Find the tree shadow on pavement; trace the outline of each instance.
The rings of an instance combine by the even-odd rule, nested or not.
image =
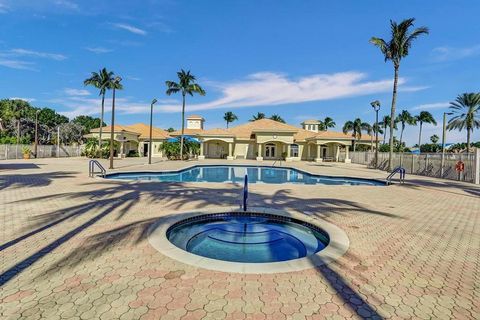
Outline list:
[[[70,178],[74,177],[75,173],[71,172],[57,171],[59,172],[50,172],[34,174],[26,174],[4,175],[0,176],[0,189],[15,188],[42,187],[50,185],[53,182],[51,181],[66,178]]]
[[[138,235],[134,243],[146,239],[148,228],[153,221],[161,216],[133,222],[120,226],[123,217],[129,213],[129,219],[134,219],[134,215],[139,206],[147,204],[158,204],[175,214],[179,210],[185,210],[185,206],[191,211],[208,207],[231,206],[239,205],[240,201],[241,187],[237,185],[214,184],[210,185],[198,185],[178,183],[107,181],[89,183],[83,186],[93,187],[87,191],[69,192],[32,198],[18,201],[14,203],[37,202],[60,198],[73,201],[75,205],[57,210],[34,217],[33,223],[25,230],[25,234],[0,246],[1,250],[20,244],[26,239],[48,229],[58,225],[59,230],[64,230],[65,226],[75,225],[72,229],[14,265],[0,275],[0,285],[3,285],[37,261],[76,235],[109,216],[108,224],[112,225],[111,229],[85,238],[80,247],[75,249],[75,256],[80,262],[83,256],[100,256],[104,251],[125,241],[124,239],[131,239],[132,232]],[[321,218],[327,219],[333,215],[354,215],[359,214],[376,215],[382,218],[401,218],[389,213],[373,210],[353,201],[333,198],[320,198],[296,197],[291,191],[282,189],[270,196],[254,192],[250,193],[249,206],[267,207],[300,212],[309,211]],[[69,259],[68,254],[64,259]],[[77,224],[76,219],[80,219]]]

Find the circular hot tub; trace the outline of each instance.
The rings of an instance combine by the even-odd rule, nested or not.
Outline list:
[[[163,254],[178,261],[197,267],[220,271],[243,273],[269,273],[286,272],[303,270],[331,262],[345,253],[349,245],[349,240],[345,232],[336,226],[318,218],[302,214],[264,208],[252,208],[247,212],[239,212],[236,208],[227,209],[223,208],[202,212],[194,212],[180,213],[161,218],[150,227],[149,234],[149,241],[152,246]]]
[[[306,222],[282,216],[256,213],[231,212],[226,213],[203,215],[181,221],[170,227],[167,231],[167,237],[169,241],[179,248],[191,253],[208,258],[233,262],[256,263],[278,262],[302,258],[316,253],[325,248],[329,242],[329,237],[324,231]]]

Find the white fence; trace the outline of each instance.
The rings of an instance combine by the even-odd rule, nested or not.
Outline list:
[[[55,145],[37,145],[37,158],[44,158],[67,157],[80,157],[84,146],[66,146],[60,145],[59,148]],[[23,147],[29,148],[33,154],[34,150],[34,146],[30,145],[0,144],[0,160],[13,159],[23,159]]]
[[[480,172],[480,150],[477,150],[476,153],[464,154],[458,154],[446,153],[444,161],[443,172],[442,171],[442,154],[434,153],[413,154],[409,153],[394,153],[392,167],[402,166],[406,169],[406,173],[411,174],[428,176],[447,179],[474,183],[478,183]],[[351,152],[350,156],[352,163],[363,164],[373,168],[375,165],[375,153],[367,151],[365,152]],[[386,152],[379,152],[378,168],[382,170],[387,170],[388,166],[388,160],[389,154]],[[464,162],[464,172],[457,172],[455,168],[458,161]]]

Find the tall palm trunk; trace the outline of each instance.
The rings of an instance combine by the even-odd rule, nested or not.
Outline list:
[[[112,109],[111,126],[110,145],[110,153],[109,158],[110,162],[109,169],[114,169],[113,165],[114,149],[114,135],[115,115],[115,87],[113,87],[112,100]]]
[[[394,151],[393,140],[394,134],[395,118],[396,100],[397,96],[398,76],[399,66],[395,64],[394,69],[394,81],[393,88],[392,103],[391,110],[390,129],[390,133],[389,142],[390,146],[389,155],[389,159],[388,168],[390,172],[393,168],[392,167],[393,151]]]
[[[180,159],[183,160],[183,156],[184,138],[184,125],[185,119],[184,121],[185,115],[185,93],[182,93],[182,123],[181,136],[180,155]]]
[[[371,136],[371,140],[370,151],[373,151],[373,133],[369,136]]]
[[[400,137],[399,147],[399,151],[403,151],[402,143],[404,130],[405,128],[405,127],[402,123],[402,127]]]
[[[104,109],[105,91],[102,95],[101,113],[101,120],[99,132],[99,151],[101,154],[102,140],[102,132],[104,120]]]
[[[421,140],[422,132],[423,122],[420,122],[419,133],[419,137],[418,146],[420,152]]]
[[[467,153],[470,153],[470,144],[471,128],[467,128]]]
[[[386,144],[386,140],[387,126],[384,126],[383,140],[383,144]]]

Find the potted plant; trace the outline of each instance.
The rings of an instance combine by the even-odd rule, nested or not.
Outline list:
[[[23,158],[26,159],[30,159],[31,151],[31,149],[25,146],[22,148]]]

